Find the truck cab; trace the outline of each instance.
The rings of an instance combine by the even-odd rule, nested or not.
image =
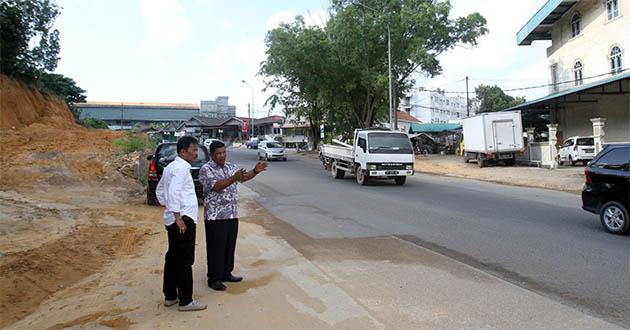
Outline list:
[[[371,179],[393,179],[399,185],[404,185],[406,177],[414,174],[414,155],[412,146],[408,135],[404,133],[384,130],[357,129],[354,133],[353,145],[349,145],[339,141],[334,141],[338,145],[323,145],[321,155],[325,167],[330,170],[334,177],[338,179],[342,178],[346,172],[354,174],[359,184],[364,185]]]

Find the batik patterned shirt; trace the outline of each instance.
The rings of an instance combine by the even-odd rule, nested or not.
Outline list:
[[[211,190],[217,182],[227,179],[235,174],[240,169],[236,165],[226,162],[222,167],[211,160],[203,165],[199,173],[199,179],[203,186],[204,194],[204,213],[206,221],[233,219],[238,219],[237,205],[238,201],[237,182],[218,192]]]

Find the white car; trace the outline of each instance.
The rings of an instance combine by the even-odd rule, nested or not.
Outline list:
[[[203,143],[205,147],[209,150],[210,146],[212,142],[217,141],[221,142],[220,140],[211,138],[205,139]]]
[[[574,166],[578,161],[585,165],[594,158],[595,154],[594,138],[591,136],[577,136],[568,138],[562,145],[560,148],[557,161],[561,166],[566,162]]]
[[[279,143],[274,141],[260,141],[258,145],[258,156],[259,160],[271,160],[275,159],[277,160],[282,159],[283,161],[287,161],[287,155],[286,148]]]

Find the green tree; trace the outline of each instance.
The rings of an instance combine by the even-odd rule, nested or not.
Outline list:
[[[26,83],[35,82],[44,71],[53,71],[57,66],[59,50],[59,31],[53,28],[55,19],[60,12],[54,1],[48,0],[2,0],[0,4],[0,68],[1,72]]]
[[[476,103],[478,104],[478,108],[477,112],[492,112],[501,111],[520,104],[526,102],[525,97],[513,97],[504,93],[504,92],[499,86],[491,86],[482,84],[475,89],[476,97]]]
[[[86,97],[84,94],[86,91],[79,87],[73,79],[60,74],[42,73],[36,83],[36,86],[41,90],[50,94],[61,96],[63,97],[70,108],[74,113],[74,103],[86,102]]]
[[[266,40],[267,56],[260,73],[268,80],[267,87],[278,89],[281,96],[276,95],[272,97],[276,104],[296,108],[315,121],[310,123],[315,134],[320,122],[335,127],[338,133],[349,132],[356,127],[368,127],[386,118],[388,106],[387,31],[389,25],[391,32],[393,100],[396,100],[413,86],[412,74],[419,73],[432,77],[442,71],[437,56],[459,44],[476,45],[477,38],[486,33],[485,19],[477,13],[455,19],[449,18],[451,7],[449,2],[429,0],[364,0],[360,2],[347,0],[333,0],[330,9],[330,18],[323,29],[315,27],[307,27],[299,16],[295,21],[268,32]]]

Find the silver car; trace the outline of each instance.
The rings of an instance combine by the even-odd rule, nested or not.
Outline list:
[[[279,143],[274,141],[260,141],[258,145],[258,156],[259,160],[277,160],[281,159],[286,162],[287,156],[286,148]]]

